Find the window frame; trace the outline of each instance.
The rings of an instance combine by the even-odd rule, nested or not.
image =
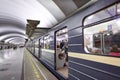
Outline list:
[[[96,11],[88,15],[83,18],[82,23],[83,28],[86,27],[87,27],[90,26],[88,27],[102,23],[107,20],[108,22],[110,18],[120,15],[118,12],[117,14],[117,5],[120,4],[120,2],[116,2],[112,4],[103,8]],[[106,18],[103,19],[99,21],[94,22],[86,25],[84,25],[86,19],[91,16],[104,10],[113,6],[115,5],[116,9],[116,15]]]
[[[117,18],[120,18],[120,13],[117,12],[117,9],[119,9],[117,8],[118,7],[118,3],[120,5],[120,2],[116,2],[110,5],[99,10],[98,10],[84,17],[82,23],[83,28],[82,28],[83,37],[84,37],[84,28],[88,28],[93,26],[108,22],[108,21],[111,21],[117,19]],[[115,11],[116,11],[116,15],[107,18],[105,18],[98,21],[85,25],[84,25],[85,21],[90,16],[100,12],[108,8],[111,7],[115,5],[116,8]],[[104,54],[90,54],[90,55],[100,55],[100,56],[108,56],[108,57],[120,57],[120,56],[111,56],[111,55],[104,55]],[[83,49],[85,45],[84,45],[84,38],[83,38]],[[86,51],[84,50],[87,53]],[[89,54],[89,53],[88,53]]]

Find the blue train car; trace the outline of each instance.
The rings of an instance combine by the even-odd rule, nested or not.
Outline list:
[[[80,10],[73,15],[69,17],[49,30],[49,32],[42,36],[38,38],[33,40],[29,40],[27,44],[27,47],[47,68],[61,80],[65,79],[66,80],[116,80],[120,80],[120,29],[120,4],[119,0],[100,0],[95,3],[96,4],[90,5],[90,6]]]

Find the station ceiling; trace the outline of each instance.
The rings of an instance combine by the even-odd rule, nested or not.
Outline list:
[[[1,0],[0,3],[0,41],[8,42],[13,43],[19,44],[18,43],[24,44],[26,38],[28,38],[26,34],[25,33],[26,29],[27,19],[35,20],[39,20],[40,22],[40,24],[36,27],[41,28],[50,28],[54,26],[56,24],[60,22],[64,19],[68,17],[71,13],[73,13],[81,7],[88,3],[89,2],[94,2],[98,0]]]

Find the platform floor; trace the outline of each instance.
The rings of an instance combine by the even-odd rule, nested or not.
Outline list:
[[[35,58],[26,50],[25,49],[24,60],[24,80],[59,80],[48,70]]]
[[[66,78],[68,78],[68,66],[65,66],[65,67],[59,69],[56,71]]]
[[[24,49],[20,48],[22,49],[15,49],[17,50],[10,49],[4,50],[0,50],[0,80],[21,80],[22,78],[22,69],[23,59]]]
[[[11,49],[4,50],[0,50],[0,80],[59,80],[46,68],[32,55],[27,50],[23,48],[19,48],[15,50]]]

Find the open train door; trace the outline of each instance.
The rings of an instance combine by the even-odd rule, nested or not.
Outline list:
[[[68,32],[67,27],[65,27],[61,29],[56,31],[55,34],[55,70],[62,74],[63,75],[65,75],[63,76],[67,78],[68,76],[68,65],[67,67],[68,63]]]

